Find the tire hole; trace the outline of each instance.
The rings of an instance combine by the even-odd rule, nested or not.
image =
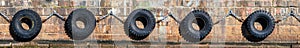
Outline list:
[[[192,23],[193,28],[196,30],[200,30],[200,27],[196,24],[198,23]]]
[[[85,27],[85,23],[82,21],[76,21],[76,26],[81,29],[84,29]]]
[[[135,21],[138,28],[140,29],[144,29],[145,27],[141,21]]]
[[[28,27],[30,26],[25,23],[21,23],[23,29],[25,30],[29,30],[30,28]]]
[[[147,25],[147,19],[145,17],[141,16],[141,17],[136,18],[134,24],[135,22],[136,27],[140,29],[145,29]]]
[[[255,20],[254,24],[254,28],[259,31],[263,31],[267,26],[265,26],[269,23],[267,23],[268,21],[264,18],[257,18],[259,19]]]
[[[205,23],[205,21],[199,18],[195,18],[197,19],[193,20],[192,24],[191,24],[194,30],[198,30],[198,31],[203,29],[205,24],[204,21]]]
[[[262,25],[258,22],[254,22],[254,26],[256,30],[260,31],[264,30],[263,29]]]
[[[26,17],[22,18],[21,18],[20,22],[21,20],[21,25],[24,30],[30,30],[32,26],[33,22],[34,21],[32,21],[28,18],[24,18]]]

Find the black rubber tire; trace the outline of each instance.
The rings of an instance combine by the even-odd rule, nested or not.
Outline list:
[[[264,39],[255,38],[254,36],[250,34],[246,27],[247,27],[246,23],[248,22],[243,22],[241,29],[242,29],[242,35],[249,41],[254,42],[258,42],[264,40]],[[247,20],[248,19],[244,20],[247,21]]]
[[[275,25],[274,19],[270,13],[266,11],[262,10],[257,10],[259,11],[256,11],[249,15],[247,19],[243,22],[242,29],[242,33],[245,38],[249,41],[254,42],[258,42],[263,40],[273,32]],[[254,23],[257,22],[261,24],[262,28],[262,30],[260,30],[256,29]]]
[[[72,11],[69,15],[65,23],[65,32],[68,36],[69,37],[74,40],[81,40],[85,39],[94,31],[96,24],[96,20],[93,13],[86,9],[75,9],[77,10]],[[82,21],[80,22],[84,23],[84,28],[82,28],[78,27],[76,21]]]
[[[128,35],[131,39],[136,40],[140,40],[144,39],[151,33],[155,26],[155,19],[153,14],[149,11],[145,9],[137,9],[135,10],[129,14],[129,15],[124,24],[124,28],[126,35]],[[143,29],[137,27],[136,22],[137,21],[141,21],[143,23],[144,27]]]
[[[180,34],[186,41],[193,42],[198,42],[204,39],[210,32],[212,28],[212,20],[208,13],[204,11],[200,10],[195,10],[191,12],[182,20],[181,24],[180,22],[179,30]],[[198,30],[197,31],[194,27],[193,29],[192,23],[196,23],[200,29]]]
[[[27,42],[33,40],[39,33],[41,29],[42,25],[41,19],[39,15],[39,14],[32,10],[27,9],[23,9],[23,10],[18,11],[14,16],[12,19],[12,21],[10,23],[10,29],[9,27],[10,34],[13,38],[16,41],[23,42]],[[24,29],[21,23],[23,23],[27,24],[29,28],[28,30]]]

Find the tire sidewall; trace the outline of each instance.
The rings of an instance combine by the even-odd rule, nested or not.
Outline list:
[[[274,21],[272,19],[274,18],[269,14],[267,13],[269,12],[264,11],[262,12],[256,12],[252,13],[255,15],[252,15],[249,19],[248,24],[247,22],[248,27],[247,25],[248,30],[250,33],[251,34],[255,37],[260,38],[265,38],[270,34],[272,33],[274,26]],[[267,23],[267,25],[260,24],[263,26],[266,26],[265,29],[264,29],[261,31],[259,31],[255,28],[254,23],[256,20],[261,19],[263,18]]]
[[[212,21],[209,15],[205,12],[201,10],[196,10],[191,12],[183,19],[184,20],[180,23],[179,32],[180,30],[180,35],[186,40],[190,42],[197,42],[202,40],[210,33],[212,26]],[[199,30],[195,30],[192,25],[193,21],[196,20],[197,22],[196,18],[200,19],[200,20],[204,21],[204,26],[200,28],[203,28]],[[199,24],[198,25],[199,27]]]
[[[23,42],[24,40],[24,42],[26,41],[30,41],[36,37],[39,33],[41,29],[42,25],[41,19],[39,15],[37,15],[39,14],[31,10],[27,9],[24,9],[19,11],[14,15],[12,22],[11,20],[10,28],[10,32],[12,36],[15,40]],[[23,18],[25,18],[30,19],[31,23],[34,23],[30,26],[32,27],[28,29],[30,30],[25,30],[22,26],[21,21],[19,21]]]
[[[69,16],[66,21],[65,28],[67,34],[71,39],[78,40],[82,40],[86,38],[94,31],[96,24],[96,20],[93,14],[93,13],[86,9],[84,9],[80,8],[82,9],[77,9],[71,12]],[[84,23],[84,28],[79,28],[77,25],[76,21],[80,21]]]
[[[137,9],[133,11],[131,12],[133,13],[130,13],[124,24],[124,28],[126,35],[127,35],[132,39],[136,40],[140,40],[146,38],[153,30],[155,26],[155,20],[154,16],[149,10],[143,9]],[[147,25],[146,25],[143,23],[145,27],[143,28],[145,29],[141,29],[137,27],[136,23],[136,19],[140,18],[139,17],[145,18],[145,20],[141,20],[141,22],[147,22]]]

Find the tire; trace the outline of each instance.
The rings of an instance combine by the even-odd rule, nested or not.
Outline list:
[[[242,35],[249,41],[254,42],[258,42],[264,40],[264,39],[255,38],[254,36],[250,34],[246,27],[247,27],[246,23],[248,22],[243,22],[241,29],[242,29]],[[244,20],[247,21],[247,20],[248,19]]]
[[[10,34],[13,38],[16,41],[23,42],[27,42],[33,40],[39,33],[41,29],[42,25],[41,19],[39,15],[35,11],[27,9],[23,9],[23,10],[18,11],[14,16],[12,19],[12,21],[10,23],[10,29],[9,27]],[[23,27],[21,23],[24,23],[28,25],[28,29],[26,29]]]
[[[270,13],[266,11],[262,10],[257,10],[259,11],[256,11],[249,15],[247,19],[243,22],[242,29],[242,33],[245,38],[249,41],[254,42],[259,42],[263,40],[273,32],[275,25],[274,19]],[[256,29],[254,23],[257,22],[261,24],[262,28],[262,30],[260,30]]]
[[[91,12],[86,9],[77,9],[73,11],[69,14],[69,15],[65,23],[65,32],[68,36],[69,37],[74,40],[82,40],[86,38],[92,33],[95,28],[96,24],[96,20],[92,12]],[[77,21],[81,22],[85,25],[82,25],[85,27],[81,27],[77,25]]]
[[[129,14],[129,15],[124,24],[124,28],[126,35],[130,37],[131,39],[136,40],[140,40],[144,39],[151,33],[155,26],[155,19],[153,14],[149,11],[145,9],[137,9],[135,10]],[[138,28],[136,24],[136,21],[141,21],[144,26],[144,28]]]
[[[204,39],[210,32],[212,28],[212,20],[208,13],[204,11],[200,10],[195,10],[191,12],[183,19],[183,20],[180,24],[179,28],[179,32],[182,37],[187,41],[192,42],[198,42]],[[193,28],[192,22],[193,23],[197,24],[198,28],[199,27],[201,28],[197,30],[198,29]]]

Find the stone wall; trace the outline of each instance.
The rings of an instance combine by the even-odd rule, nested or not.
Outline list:
[[[193,9],[204,10],[211,16],[214,22],[220,20],[223,16],[227,15],[230,10],[233,10],[233,12],[244,19],[247,18],[248,15],[257,10],[265,10],[272,13],[273,17],[277,20],[282,18],[288,14],[291,10],[295,10],[297,14],[299,11],[300,1],[296,0],[0,0],[0,12],[11,17],[13,15],[18,11],[22,9],[31,9],[35,11],[44,19],[52,12],[51,8],[57,11],[62,15],[66,17],[73,10],[77,8],[86,8],[90,10],[97,17],[107,14],[107,10],[114,9],[115,14],[124,21],[125,21],[128,14],[133,10],[142,8],[150,10],[156,16],[157,20],[161,17],[159,13],[163,13],[163,15],[167,15],[168,9],[178,18],[181,20]],[[214,42],[218,41],[233,42],[249,42],[242,36],[241,31],[241,27],[242,23],[232,17],[227,17],[225,20],[218,24],[214,25],[210,34],[201,42]],[[289,43],[296,43],[300,41],[300,30],[298,29],[300,24],[296,19],[292,17],[286,18],[288,19],[276,24],[275,29],[272,34],[263,41],[261,42],[268,42]],[[89,38],[97,40],[111,40],[116,41],[123,40],[127,40],[132,41],[125,34],[123,28],[123,24],[113,17],[110,17],[97,23],[95,30]],[[187,42],[179,35],[178,28],[179,24],[175,22],[176,21],[168,17],[167,21],[161,22],[162,23],[157,23],[155,28],[148,38],[141,41],[157,41],[180,42]],[[42,25],[42,29],[40,33],[34,40],[70,40],[64,32],[64,22],[56,17],[52,17]],[[4,18],[0,19],[1,26],[0,33],[0,40],[13,40],[9,33],[9,23],[4,20]],[[187,5],[189,1],[194,2],[189,6]]]

